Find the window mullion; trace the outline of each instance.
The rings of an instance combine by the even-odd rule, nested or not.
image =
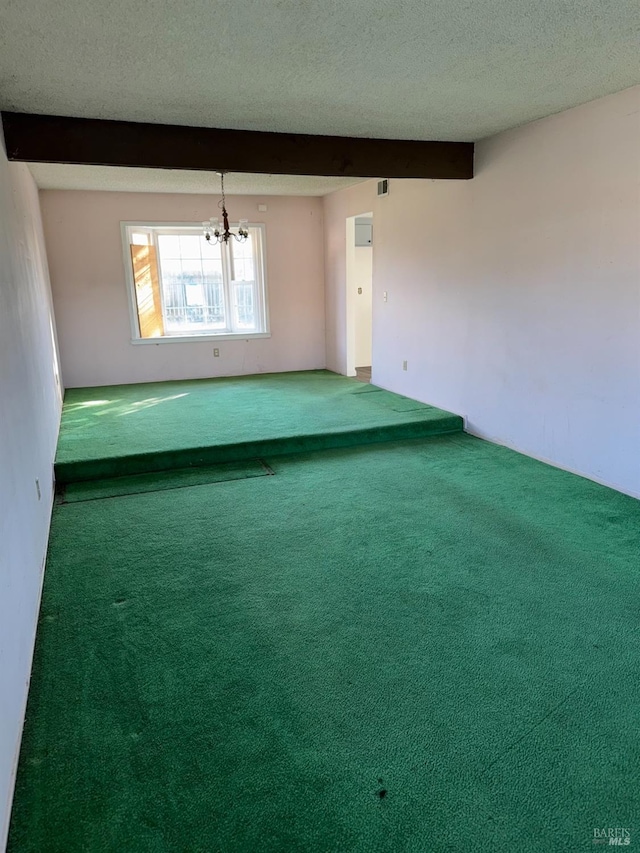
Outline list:
[[[127,280],[132,321],[132,338],[134,342],[149,337],[155,340],[206,337],[214,338],[218,335],[241,336],[264,335],[267,331],[268,317],[264,263],[263,226],[250,227],[251,247],[236,247],[234,243],[223,243],[215,247],[212,258],[204,251],[204,238],[196,245],[193,236],[201,237],[197,226],[162,223],[121,223],[126,261],[129,269]],[[145,291],[136,289],[144,274],[148,277],[149,270],[142,252],[133,253],[133,246],[149,245],[153,257],[152,283]],[[206,313],[199,307],[201,303],[210,309],[213,304],[220,306],[212,313]],[[149,320],[151,309],[158,325],[150,331]],[[197,281],[201,281],[202,295],[199,290],[186,291]],[[249,262],[254,270],[252,291],[250,287]],[[150,308],[149,287],[153,293],[154,307]],[[239,281],[235,281],[234,265],[238,268]],[[183,311],[173,310],[179,306]]]
[[[228,243],[222,243],[223,270],[223,278],[225,294],[226,321],[227,329],[231,332],[235,332],[235,315],[233,299],[233,289],[231,277],[232,276],[231,249]]]
[[[166,330],[168,321],[167,316],[165,302],[164,281],[162,271],[162,266],[157,238],[157,233],[155,229],[149,229],[150,243],[155,248],[157,272],[159,287],[161,310],[164,328]]]
[[[258,229],[252,229],[252,259],[254,275],[253,290],[254,303],[256,314],[256,319],[259,329],[265,328],[265,317],[263,293],[263,273],[261,261],[262,257],[262,242],[261,244],[262,232]]]

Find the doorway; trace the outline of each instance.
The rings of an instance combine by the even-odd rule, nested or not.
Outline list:
[[[346,218],[346,350],[347,376],[355,376],[365,382],[371,381],[372,361],[372,289],[373,267],[373,214],[369,212]]]

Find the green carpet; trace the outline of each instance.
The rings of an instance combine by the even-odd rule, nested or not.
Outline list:
[[[253,460],[209,466],[165,471],[161,477],[154,473],[109,478],[104,480],[75,482],[58,489],[57,500],[60,504],[165,490],[268,475],[273,472],[259,460]]]
[[[338,853],[438,853],[449,850],[520,853],[592,849],[594,827],[628,827],[636,844],[640,811],[640,674],[639,589],[640,502],[464,434],[268,460],[276,475],[56,506],[9,846],[10,853]]]
[[[55,469],[58,484],[249,459],[462,431],[462,417],[324,370],[292,373],[67,390],[65,397]]]

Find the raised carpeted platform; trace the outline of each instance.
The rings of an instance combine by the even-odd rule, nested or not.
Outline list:
[[[505,853],[592,849],[594,827],[630,827],[632,845],[640,807],[639,660],[638,609],[640,502],[465,434],[268,459],[270,477],[253,465],[184,473],[211,480],[195,483],[158,475],[153,492],[113,496],[140,482],[90,484],[55,510],[9,846],[10,853],[328,853],[445,853]]]
[[[327,371],[309,371],[292,373],[80,389],[66,391],[55,469],[58,484],[221,463],[448,433],[462,431],[462,417]]]

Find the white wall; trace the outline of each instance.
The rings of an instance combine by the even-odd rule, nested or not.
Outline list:
[[[356,246],[354,250],[354,268],[353,285],[355,289],[354,297],[355,355],[355,367],[371,366],[372,356],[372,286],[373,264],[373,246]]]
[[[370,366],[372,353],[372,246],[356,246],[356,223],[361,217],[347,217],[346,221],[345,242],[345,296],[346,300],[345,315],[345,353],[346,361],[344,373],[349,376],[356,376],[356,367]]]
[[[233,219],[245,218],[266,224],[267,280],[271,338],[179,343],[132,344],[120,227],[120,221],[200,222],[218,212],[218,196],[108,192],[42,191],[41,200],[59,338],[63,384],[73,387],[325,368],[325,335],[322,202],[320,198],[235,196],[226,200]],[[267,212],[258,212],[257,203],[267,203]],[[214,346],[220,349],[220,358],[213,357]]]
[[[476,152],[476,177],[469,182],[390,181],[390,196],[372,201],[376,230],[374,245],[373,382],[466,416],[468,430],[640,497],[640,86],[479,142]],[[351,209],[362,205],[362,193],[375,187],[370,182],[326,198],[328,307],[343,300],[339,249],[329,250]],[[340,316],[328,312],[328,358],[341,370]]]
[[[31,664],[52,501],[53,462],[60,414],[60,390],[56,380],[55,336],[37,190],[25,164],[8,164],[0,143],[0,849],[4,849]]]
[[[349,264],[349,278],[351,278],[355,254],[347,248],[353,244],[355,229],[354,217],[372,211],[376,192],[376,181],[367,181],[345,190],[324,196],[324,262],[326,329],[326,356],[328,368],[342,374],[353,374],[355,366],[355,342],[353,333],[353,301],[347,299],[347,265]],[[375,236],[373,253],[375,258]]]

